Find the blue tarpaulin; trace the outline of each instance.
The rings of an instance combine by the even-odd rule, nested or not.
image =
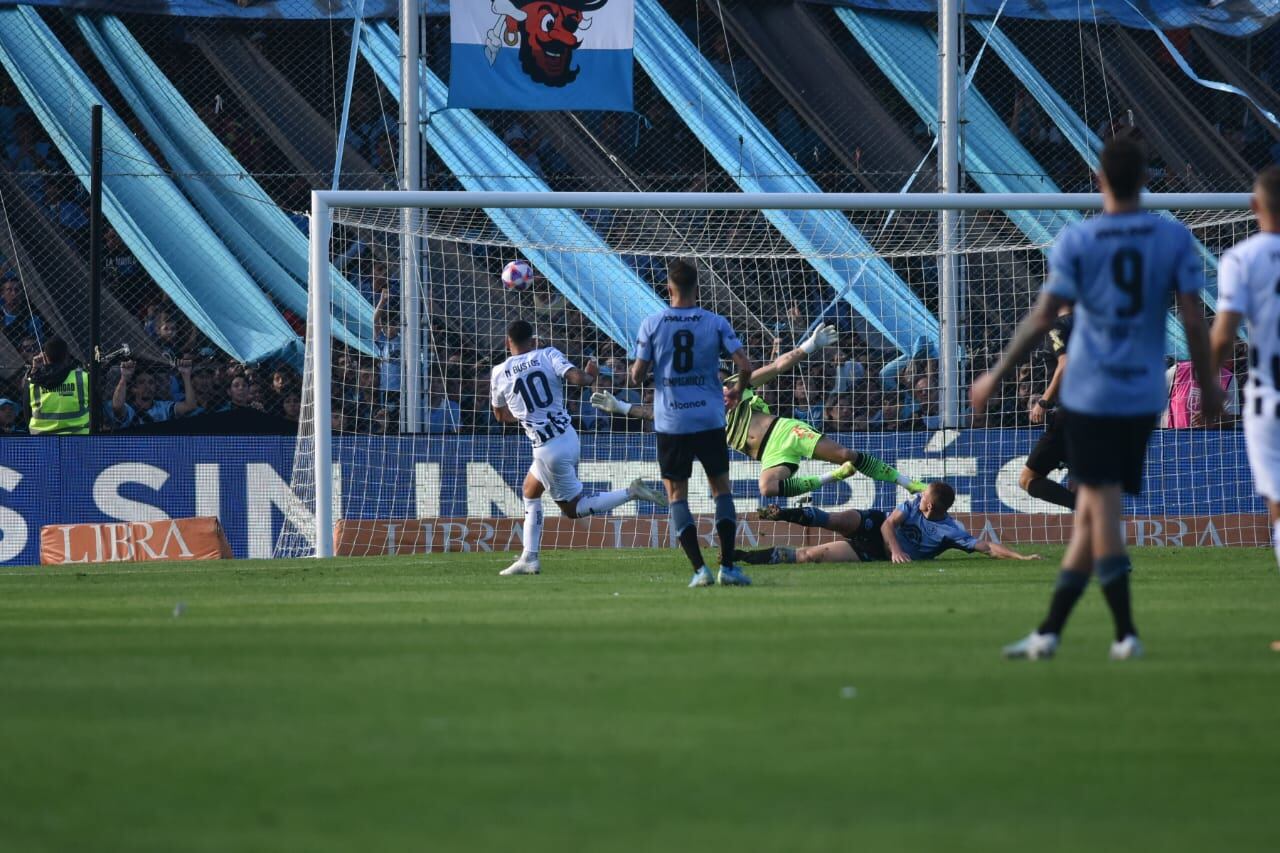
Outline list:
[[[1153,24],[1165,29],[1200,27],[1233,36],[1247,36],[1266,28],[1280,19],[1280,3],[1274,0],[1135,0],[1132,4],[1126,0],[1092,0],[1086,3],[1073,0],[963,0],[964,15],[974,17],[1000,17],[1058,21],[1096,20],[1100,23],[1147,29]],[[885,12],[909,12],[937,14],[937,0],[807,0],[807,2]]]
[[[1273,0],[1135,0],[1133,7],[1125,0],[1093,0],[1086,4],[1072,0],[965,0],[964,13],[969,16],[994,17],[1003,4],[1003,17],[1058,21],[1091,20],[1096,13],[1099,23],[1115,23],[1131,27],[1148,28],[1148,21],[1164,29],[1200,27],[1233,36],[1248,36],[1266,28],[1280,18],[1280,4]],[[353,19],[354,0],[259,0],[242,5],[232,0],[26,0],[25,5],[59,7],[83,11],[106,11],[118,14],[149,14],[217,18],[268,19]],[[812,3],[854,7],[875,11],[937,14],[937,0],[806,0]],[[364,19],[397,18],[398,0],[365,0]],[[448,14],[448,0],[419,0],[426,15]],[[16,4],[0,0],[0,6]],[[470,0],[487,4],[489,0]]]
[[[212,132],[149,57],[119,19],[109,15],[96,18],[79,14],[75,20],[88,44],[176,174],[175,179],[208,222],[259,284],[291,311],[305,317],[308,310],[308,240]],[[334,333],[344,344],[369,352],[374,337],[372,309],[357,290],[330,269],[335,304],[341,306],[341,315],[334,318]]]
[[[640,0],[637,4],[636,56],[646,73],[686,124],[744,192],[821,192],[820,188],[731,89],[655,0]],[[800,211],[770,210],[763,213],[772,225],[805,256],[811,266],[895,347],[906,352],[919,337],[936,342],[940,331],[936,319],[845,215],[838,211]],[[831,257],[833,249],[847,257]]]
[[[298,338],[261,289],[111,107],[103,110],[104,162],[103,204],[105,216],[146,270],[186,316],[218,346],[239,361],[254,362],[300,349]],[[0,61],[68,164],[87,184],[89,169],[90,107],[106,101],[35,11],[26,7],[0,9]]]
[[[350,19],[354,17],[355,0],[254,0],[242,4],[232,0],[24,0],[20,3],[0,0],[0,6],[25,5],[63,8],[82,12],[99,11],[121,15],[142,14],[214,18],[306,20],[325,19]],[[399,0],[365,0],[364,18],[397,18],[399,10]],[[448,14],[448,0],[419,0],[425,14]]]
[[[1092,171],[1098,169],[1098,156],[1102,148],[1102,141],[1049,83],[1030,60],[992,21],[972,20],[971,24],[988,42],[1010,70],[1023,84]],[[1203,299],[1209,307],[1216,309],[1218,259],[1198,240],[1196,245],[1206,267],[1206,288]],[[1182,346],[1184,337],[1179,328],[1170,331],[1178,347]]]
[[[917,21],[841,8],[837,15],[927,126],[938,128],[938,78],[934,67],[911,62],[910,57],[937,56],[938,46],[934,34]],[[963,160],[967,173],[986,193],[1028,193],[1061,191],[974,86],[966,91]],[[1013,210],[1005,212],[1021,232],[1037,245],[1049,246],[1061,228],[1083,218],[1075,212]],[[1180,356],[1186,352],[1185,336],[1179,323],[1170,315],[1166,324],[1169,350]]]
[[[662,308],[664,303],[574,210],[486,209],[487,216],[514,244],[525,247],[522,251],[540,273],[615,342],[630,350],[644,318]],[[549,191],[549,187],[470,110],[452,109],[434,114],[426,129],[426,141],[467,190]],[[399,96],[399,38],[387,22],[378,22],[362,29],[361,53],[391,94]],[[421,115],[429,115],[430,105],[443,105],[447,99],[447,87],[432,72],[421,66]]]

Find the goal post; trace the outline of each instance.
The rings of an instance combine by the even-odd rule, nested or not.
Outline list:
[[[703,301],[729,318],[760,365],[821,322],[840,326],[839,360],[804,365],[766,395],[780,415],[802,415],[853,448],[884,455],[924,478],[988,476],[1004,479],[956,505],[976,523],[1011,515],[1002,533],[1023,542],[1052,541],[1062,534],[1058,508],[1013,496],[1007,480],[1037,431],[1012,409],[964,441],[968,383],[1041,287],[1049,234],[1102,207],[1097,194],[806,194],[385,191],[315,191],[311,204],[309,308],[301,419],[291,483],[295,499],[277,544],[278,556],[518,548],[518,492],[529,450],[525,438],[490,421],[486,370],[499,355],[501,332],[511,319],[531,318],[542,342],[561,347],[575,364],[598,360],[618,391],[641,401],[646,389],[629,387],[616,367],[630,357],[634,319],[661,304],[661,270],[674,257],[693,257],[705,271]],[[1153,442],[1159,468],[1150,476],[1157,491],[1132,507],[1133,516],[1183,520],[1197,514],[1178,490],[1215,487],[1231,501],[1207,501],[1203,516],[1240,517],[1235,537],[1211,523],[1209,538],[1248,543],[1256,507],[1236,430],[1202,430]],[[656,475],[650,435],[641,423],[599,416],[582,397],[574,397],[572,414],[583,441],[583,481],[616,483],[623,472]],[[1214,279],[1217,256],[1252,231],[1246,194],[1151,193],[1141,203],[1186,221],[1202,244],[1208,281]],[[562,522],[549,541],[590,547],[665,544],[664,515],[632,506],[609,528],[609,518]],[[377,311],[374,340],[336,344],[333,324],[354,310],[331,285],[335,272],[351,281]],[[884,509],[903,497],[868,481],[813,496],[820,505]],[[504,291],[497,275],[503,262],[530,260],[541,282],[530,292]],[[734,488],[741,511],[760,503],[750,477],[759,464],[738,456]],[[1196,483],[1197,452],[1224,453],[1241,467]],[[399,306],[384,298],[405,281],[421,327],[397,330]],[[422,403],[409,419],[392,412],[411,396],[398,377],[420,375]],[[424,340],[415,370],[403,370],[397,344],[408,332]],[[418,269],[399,272],[401,238],[409,230],[419,239]],[[944,253],[938,221],[943,210],[960,213],[961,225]],[[1019,375],[1012,401],[1045,377],[1042,364]],[[943,312],[958,319],[950,334],[931,333]],[[936,274],[943,260],[959,269],[954,277]],[[422,432],[408,433],[403,426],[421,420]],[[940,281],[956,281],[954,292],[941,292]],[[467,518],[490,526],[478,534]]]

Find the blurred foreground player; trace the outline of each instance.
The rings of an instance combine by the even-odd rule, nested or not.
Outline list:
[[[506,344],[511,356],[491,370],[491,402],[495,418],[502,423],[520,423],[533,445],[533,462],[523,484],[525,514],[522,555],[511,565],[499,573],[504,576],[540,573],[539,551],[543,524],[542,495],[547,492],[569,519],[606,513],[629,500],[648,500],[665,506],[663,495],[637,478],[628,488],[587,496],[576,472],[581,453],[579,439],[564,405],[564,383],[579,386],[592,386],[598,373],[593,362],[579,370],[556,348],[535,346],[533,328],[527,321],[516,321],[508,327]]]
[[[1165,403],[1164,365],[1165,313],[1171,291],[1178,306],[1208,419],[1215,417],[1222,404],[1222,389],[1210,378],[1207,332],[1198,292],[1205,280],[1191,233],[1180,223],[1140,210],[1140,194],[1147,181],[1147,152],[1132,139],[1115,139],[1104,146],[1098,178],[1104,195],[1104,214],[1061,231],[1050,255],[1048,280],[1035,306],[1020,324],[999,363],[975,382],[971,391],[974,415],[980,417],[1002,381],[1051,327],[1060,308],[1074,303],[1076,317],[1068,362],[1062,382],[1063,426],[1070,469],[1079,489],[1072,536],[1044,622],[1026,638],[1003,649],[1006,658],[1051,658],[1069,615],[1085,589],[1091,574],[1096,574],[1113,617],[1116,637],[1109,654],[1116,660],[1140,657],[1143,651],[1132,616],[1129,577],[1132,568],[1122,537],[1122,495],[1140,493],[1147,443]]]
[[[1259,232],[1224,254],[1219,269],[1217,316],[1211,334],[1215,376],[1231,358],[1241,320],[1247,322],[1250,344],[1249,368],[1244,423],[1247,451],[1257,491],[1268,501],[1276,559],[1280,563],[1280,167],[1271,166],[1258,175],[1251,204],[1259,224]]]
[[[982,553],[998,559],[1030,560],[1039,559],[1039,555],[1023,555],[998,543],[979,542],[947,512],[956,500],[954,490],[948,483],[933,482],[921,493],[906,500],[890,513],[875,510],[828,513],[813,506],[785,509],[772,505],[759,510],[760,520],[783,521],[807,527],[817,527],[838,533],[846,539],[802,548],[781,546],[739,553],[740,560],[749,564],[859,562],[891,561],[901,563],[933,559],[950,548],[970,553]]]
[[[728,451],[725,442],[725,411],[719,378],[719,362],[722,353],[733,359],[740,379],[724,393],[736,401],[748,387],[753,368],[737,335],[723,317],[699,306],[697,272],[691,263],[677,259],[668,268],[669,307],[646,318],[640,328],[630,378],[639,387],[653,369],[655,391],[654,411],[658,462],[670,502],[671,529],[692,564],[694,574],[689,584],[690,588],[714,585],[750,585],[750,580],[733,562],[738,521],[730,485]],[[714,577],[703,562],[695,522],[688,505],[688,483],[695,458],[700,462],[709,481],[715,503],[715,526],[720,545],[720,571]]]

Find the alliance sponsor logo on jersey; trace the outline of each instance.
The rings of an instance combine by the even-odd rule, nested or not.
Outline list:
[[[632,53],[634,38],[634,0],[455,0],[451,9],[452,65],[448,106],[518,110],[559,110],[563,109],[632,110]]]

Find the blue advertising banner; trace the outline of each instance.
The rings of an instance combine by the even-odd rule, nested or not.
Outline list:
[[[95,523],[217,515],[221,519],[236,557],[270,557],[286,513],[305,526],[311,514],[289,489],[294,443],[290,438],[254,437],[115,437],[12,438],[0,440],[0,565],[39,563],[39,528],[48,524]],[[523,512],[518,490],[531,459],[528,442],[515,434],[402,438],[347,438],[336,441],[337,485],[347,519],[518,516]],[[954,433],[882,433],[840,437],[843,442],[874,454],[916,477],[949,480],[957,490],[957,513],[1044,513],[1052,508],[1025,495],[1016,484],[1025,456],[1039,433],[1035,430],[971,430]],[[1133,515],[1204,516],[1264,512],[1262,500],[1254,495],[1240,432],[1157,431],[1150,450],[1144,495],[1127,506]],[[589,488],[622,487],[636,476],[657,477],[652,435],[590,435],[584,436],[581,478]],[[890,508],[898,497],[888,485],[859,477],[825,487],[814,499],[826,507]],[[741,512],[758,506],[756,484],[760,464],[737,457],[731,470]],[[695,481],[691,493],[695,512],[710,511],[710,501]]]

